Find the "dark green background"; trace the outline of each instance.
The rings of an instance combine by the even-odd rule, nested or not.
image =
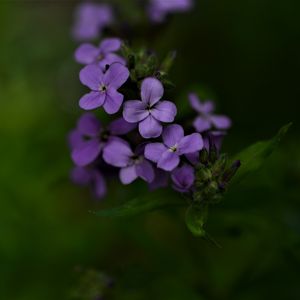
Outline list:
[[[186,101],[185,93],[193,87],[214,98],[220,110],[233,118],[234,126],[226,140],[223,150],[234,153],[257,140],[272,137],[281,125],[293,121],[294,125],[278,151],[268,160],[262,170],[251,176],[239,186],[233,186],[222,203],[211,210],[208,225],[209,231],[222,246],[222,250],[193,237],[185,227],[182,211],[152,213],[135,218],[115,220],[97,218],[87,212],[102,206],[92,200],[87,190],[76,187],[69,183],[68,174],[71,164],[65,138],[67,133],[74,125],[79,112],[76,101],[84,91],[78,81],[78,67],[71,58],[76,45],[69,37],[74,1],[0,1],[0,218],[0,298],[12,300],[67,299],[70,291],[77,283],[76,267],[97,269],[114,278],[116,283],[111,299],[190,299],[244,299],[300,299],[300,187],[299,94],[300,47],[299,0],[251,0],[211,1],[197,1],[197,8],[191,14],[175,16],[152,46],[163,53],[171,49],[178,49],[178,57],[171,75],[178,89],[177,106],[184,109]],[[105,201],[108,206],[113,201],[123,201],[135,194],[146,192],[143,185],[137,184],[129,189],[112,183],[110,195]]]

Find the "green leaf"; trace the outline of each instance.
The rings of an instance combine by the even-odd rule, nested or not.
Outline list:
[[[116,207],[101,210],[97,212],[91,212],[96,215],[102,217],[123,217],[132,216],[136,215],[169,207],[184,206],[186,202],[179,198],[172,198],[165,195],[163,196],[153,192],[147,194],[149,195],[140,198],[136,198],[121,205]]]
[[[269,157],[272,153],[278,146],[280,142],[287,132],[292,124],[293,123],[289,123],[281,128],[276,136],[270,140],[258,142],[250,146],[235,156],[231,161],[241,160],[241,166],[237,173],[233,178],[232,182],[238,181],[248,174],[257,170],[262,166],[265,161],[267,157]]]
[[[187,209],[185,218],[186,224],[188,228],[192,233],[194,235],[198,237],[202,237],[202,238],[206,237],[206,233],[204,229],[204,227],[207,217],[208,210],[207,206],[201,207],[197,207],[193,205],[192,205]]]

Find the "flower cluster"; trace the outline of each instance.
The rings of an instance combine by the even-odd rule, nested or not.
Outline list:
[[[175,191],[191,195],[193,199],[204,199],[213,192],[213,196],[224,189],[234,171],[235,165],[228,168],[226,160],[219,153],[223,137],[232,124],[227,116],[214,114],[214,103],[210,101],[201,102],[196,93],[191,93],[188,97],[191,107],[197,114],[192,126],[184,128],[182,124],[176,123],[176,117],[179,112],[175,104],[166,92],[167,80],[167,68],[163,69],[163,65],[169,65],[174,58],[173,53],[165,63],[159,64],[155,54],[144,51],[133,52],[118,37],[103,38],[98,46],[88,43],[81,44],[75,52],[75,60],[80,64],[84,65],[79,74],[80,82],[90,90],[79,101],[79,107],[86,111],[79,119],[76,127],[69,135],[69,143],[72,159],[75,165],[71,175],[73,181],[78,184],[91,186],[97,199],[106,196],[106,181],[111,178],[118,177],[122,184],[130,184],[137,179],[145,181],[151,189],[171,185]],[[78,10],[74,32],[79,40],[87,40],[96,37],[101,29],[114,21],[110,6],[91,4],[82,4]],[[157,18],[162,19],[168,12],[188,10],[193,3],[187,0],[165,1],[152,0],[150,6]],[[98,111],[106,113],[111,119],[111,123],[104,125],[97,115]]]
[[[100,4],[87,1],[80,4],[75,11],[75,21],[72,30],[72,35],[74,39],[81,42],[84,41],[88,41],[96,39],[102,34],[105,29],[115,23],[116,19],[115,12],[111,5],[105,4]],[[161,23],[165,21],[168,14],[186,12],[192,9],[195,0],[147,0],[145,7],[149,20],[153,23]]]

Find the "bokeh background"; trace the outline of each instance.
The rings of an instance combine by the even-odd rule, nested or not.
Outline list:
[[[177,48],[178,56],[171,75],[178,89],[177,106],[184,106],[186,101],[185,92],[195,87],[216,100],[220,111],[232,116],[234,125],[224,144],[224,152],[235,153],[255,141],[273,136],[282,125],[292,121],[294,125],[281,145],[260,171],[229,191],[221,204],[210,210],[208,230],[223,247],[220,249],[191,235],[186,228],[181,211],[163,211],[125,219],[103,219],[90,214],[90,210],[100,209],[102,205],[94,201],[87,190],[72,185],[68,178],[71,165],[65,135],[74,125],[79,112],[77,101],[84,90],[78,82],[78,67],[72,57],[76,44],[69,38],[75,1],[0,1],[0,137],[0,298],[13,300],[58,299],[69,299],[79,285],[78,280],[83,275],[83,294],[94,287],[95,276],[86,270],[98,270],[100,290],[105,277],[111,278],[113,288],[105,288],[106,299],[171,299],[207,300],[240,299],[300,299],[300,186],[299,93],[300,47],[299,1],[295,0],[228,0],[198,0],[196,9],[189,14],[174,16],[152,46],[161,53]],[[107,206],[116,201],[123,201],[132,195],[146,193],[145,186],[138,184],[129,189],[113,183],[109,197],[105,201]],[[77,299],[90,299],[85,296]]]

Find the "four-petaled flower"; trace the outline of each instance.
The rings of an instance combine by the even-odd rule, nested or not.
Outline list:
[[[213,112],[215,108],[214,103],[211,101],[207,101],[202,103],[197,95],[193,93],[192,92],[189,96],[189,100],[191,105],[195,111],[199,113],[199,115],[195,120],[193,124],[196,130],[197,131],[201,133],[202,132],[209,130],[214,127],[219,130],[226,130],[230,128],[231,126],[231,120],[227,116],[221,115],[217,115],[213,114]]]
[[[118,55],[114,53],[120,49],[122,44],[121,40],[117,38],[107,38],[102,41],[98,47],[97,47],[92,44],[86,43],[81,45],[75,52],[75,60],[79,63],[87,65],[94,63],[98,63],[103,70],[108,66],[116,62],[120,63],[124,65],[126,64],[124,59]]]
[[[132,151],[130,146],[127,142],[118,140],[114,140],[104,149],[103,156],[104,161],[108,164],[116,167],[121,168],[119,173],[120,179],[123,184],[130,184],[139,177],[145,181],[149,183],[154,180],[154,172],[152,164],[146,160],[141,152],[142,149],[138,147],[138,149],[134,152]]]
[[[203,139],[199,133],[195,133],[185,136],[184,135],[184,129],[179,125],[176,124],[166,127],[162,135],[163,143],[151,143],[145,146],[145,157],[153,162],[157,163],[157,167],[167,171],[171,171],[175,169],[179,164],[181,155],[195,152],[201,150],[203,147]]]
[[[80,167],[76,166],[71,172],[71,179],[75,184],[83,186],[91,186],[93,192],[96,198],[100,199],[104,197],[106,194],[106,183],[104,177],[100,171],[98,169],[94,168],[88,168]]]
[[[169,101],[160,101],[164,93],[164,89],[161,82],[155,78],[150,77],[145,79],[142,83],[141,88],[141,100],[134,100],[126,101],[124,104],[123,116],[126,121],[132,123],[139,123],[139,131],[141,135],[145,138],[155,138],[160,136],[163,128],[160,122],[164,122],[169,123],[173,122],[176,115],[177,111],[175,104]]]
[[[81,98],[79,102],[80,107],[86,110],[91,110],[103,106],[104,110],[109,114],[113,114],[117,112],[120,108],[123,102],[124,96],[116,90],[119,88],[126,82],[129,76],[129,70],[123,65],[119,63],[113,63],[104,74],[100,66],[93,64],[87,66],[82,69],[80,73],[80,81],[85,85],[89,87],[92,91]]]
[[[75,22],[72,30],[72,34],[75,40],[82,41],[93,40],[91,39],[97,38],[99,34],[101,34],[102,29],[112,23],[114,18],[113,16],[113,12],[110,6],[105,4],[87,3],[81,3],[77,8],[75,12]]]
[[[148,12],[150,19],[154,22],[163,22],[165,18],[168,13],[185,12],[191,9],[193,5],[193,0],[151,0],[148,8]]]
[[[78,121],[77,128],[70,133],[69,138],[69,142],[71,150],[71,156],[73,161],[76,165],[81,167],[86,166],[94,162],[98,158],[102,151],[110,143],[114,140],[121,139],[117,136],[129,133],[133,129],[134,129],[133,125],[127,122],[122,118],[113,121],[105,130],[102,126],[98,119],[91,113],[84,113]]]
[[[173,188],[177,191],[184,193],[189,192],[194,183],[195,179],[195,172],[193,167],[189,165],[185,164],[182,166],[177,168],[172,172],[171,177],[171,178],[173,182]]]

